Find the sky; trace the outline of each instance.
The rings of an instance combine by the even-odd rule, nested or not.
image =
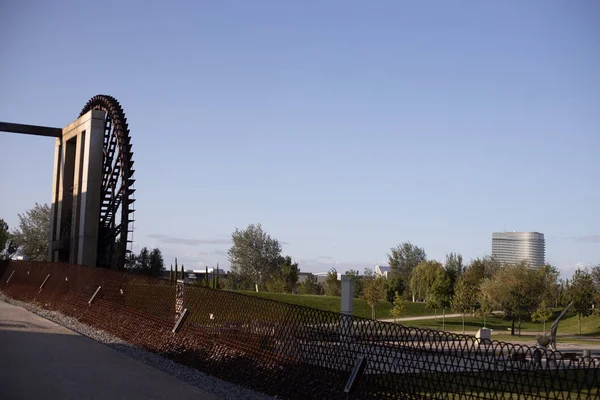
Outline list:
[[[537,231],[546,234],[546,259],[569,277],[576,267],[600,263],[599,160],[600,136],[600,3],[596,1],[334,1],[105,1],[101,2],[4,0],[0,5],[0,121],[62,127],[74,121],[89,98],[99,93],[118,98],[128,118],[134,152],[136,187],[134,249],[160,247],[168,266],[176,258],[188,268],[226,267],[232,231],[256,222],[282,243],[283,252],[298,261],[301,271],[322,272],[334,267],[341,271],[386,264],[390,248],[406,240],[425,249],[429,259],[443,260],[448,252],[460,252],[466,261],[491,253],[492,231]],[[18,214],[38,203],[51,203],[54,145],[52,138],[0,133],[0,215],[14,228]]]

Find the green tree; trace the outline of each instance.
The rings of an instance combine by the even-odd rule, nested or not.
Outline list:
[[[154,248],[151,252],[149,256],[149,276],[159,277],[163,275],[164,268],[165,270],[163,257],[161,252],[159,248]]]
[[[160,250],[156,248],[151,251],[146,247],[143,247],[138,255],[132,254],[127,267],[129,271],[137,274],[149,276],[161,276],[164,269],[164,261]]]
[[[451,306],[452,293],[451,278],[444,273],[443,274],[439,274],[432,287],[430,290],[431,294],[434,296],[436,304],[444,311]]]
[[[594,284],[597,289],[600,290],[600,264],[593,266],[590,270],[590,274],[592,278]]]
[[[451,282],[452,292],[454,292],[454,288],[458,280],[465,270],[465,266],[463,264],[463,259],[461,254],[455,253],[450,253],[446,255],[446,261],[444,267],[445,271]]]
[[[428,295],[430,292],[436,281],[439,277],[444,275],[444,269],[440,263],[432,260],[433,261],[424,261],[418,264],[414,269],[410,277],[410,289],[414,300],[419,301],[427,300]]]
[[[492,278],[501,266],[493,257],[487,256],[482,258],[477,258],[471,261],[463,273],[465,281],[470,285],[478,288],[485,278]]]
[[[328,296],[341,296],[341,283],[338,279],[337,274],[337,270],[333,267],[327,274],[325,285],[325,294]]]
[[[590,274],[592,278],[596,290],[594,294],[594,304],[596,304],[596,306],[600,306],[600,264],[593,266],[590,271]],[[600,313],[600,307],[596,307],[594,311],[596,313]]]
[[[324,295],[324,289],[322,285],[318,281],[317,277],[313,274],[308,274],[306,280],[300,284],[300,293],[307,295]]]
[[[512,321],[511,330],[511,335],[514,335],[514,327],[515,321],[519,321],[519,336],[520,334],[520,324],[523,317],[528,317],[538,306],[540,302],[539,297],[540,285],[539,274],[525,263],[521,263],[514,265],[506,265],[499,269],[493,277],[484,279],[481,285],[481,290],[483,297],[485,295],[494,309],[504,311]]]
[[[252,277],[245,275],[241,275],[238,273],[232,272],[230,271],[227,275],[226,279],[223,283],[223,288],[230,290],[255,290],[255,284]]]
[[[279,263],[279,268],[272,274],[270,279],[267,282],[267,290],[271,292],[286,293],[293,293],[298,289],[299,269],[298,264],[293,262],[290,256],[281,257]]]
[[[24,253],[32,260],[39,261],[47,261],[49,254],[50,222],[50,207],[46,204],[35,203],[34,206],[23,214],[18,214],[19,223],[17,228],[11,233],[11,238],[16,246],[23,246]]]
[[[284,283],[284,289],[285,293],[293,293],[298,289],[299,271],[298,262],[293,262],[290,256],[280,258],[279,269],[282,279]]]
[[[479,294],[480,298],[479,303],[479,307],[477,310],[478,315],[482,317],[483,319],[483,326],[485,329],[486,325],[486,321],[488,315],[489,316],[493,311],[492,307],[487,297],[481,295],[481,294],[478,289],[476,292]]]
[[[394,296],[393,305],[393,306],[390,312],[391,314],[394,318],[394,322],[400,317],[406,308],[406,305],[404,301],[399,292],[396,292]]]
[[[405,290],[405,284],[403,279],[398,272],[391,271],[385,283],[385,296],[387,301],[392,304],[395,300],[396,293],[398,293],[402,296]]]
[[[264,288],[266,283],[276,271],[279,265],[281,253],[281,247],[280,243],[265,232],[263,230],[260,224],[250,224],[246,229],[242,230],[236,229],[232,235],[233,246],[228,250],[228,256],[231,266],[231,271],[238,274],[251,278],[255,285],[257,290]]]
[[[594,304],[594,295],[596,292],[592,276],[585,270],[578,269],[573,276],[571,281],[567,288],[567,296],[569,300],[574,302],[572,308],[578,317],[578,332],[581,336],[581,318],[591,315],[593,310],[592,308]]]
[[[477,301],[478,289],[468,284],[466,280],[459,278],[455,286],[454,291],[454,295],[452,299],[452,309],[462,315],[463,333],[465,333],[465,315],[477,305]]]
[[[145,274],[147,275],[150,270],[150,252],[147,247],[143,247],[138,254],[131,254],[131,261],[128,265],[128,268],[131,272],[139,274]]]
[[[390,249],[390,253],[388,255],[389,265],[392,272],[397,272],[404,282],[410,282],[410,277],[414,269],[422,262],[427,261],[425,250],[416,246],[409,242],[404,242]],[[410,293],[405,293],[405,295],[410,295]]]
[[[442,329],[445,330],[445,310],[451,306],[451,280],[445,273],[443,270],[438,270],[437,275],[432,285],[426,290],[426,307],[435,309],[437,314],[437,308],[442,308]]]
[[[547,305],[546,300],[542,300],[539,307],[532,314],[532,321],[537,322],[542,322],[543,324],[543,332],[545,332],[546,331],[545,326],[546,321],[552,316],[552,312],[548,306]]]
[[[0,252],[5,249],[6,242],[9,238],[9,227],[7,223],[2,219],[0,217]]]
[[[560,287],[559,281],[560,275],[560,271],[555,267],[549,264],[542,265],[544,266],[536,267],[535,269],[539,275],[540,285],[539,296],[540,294],[540,301],[545,300],[547,304],[553,304],[558,307]]]
[[[364,287],[363,298],[368,304],[371,308],[372,314],[372,319],[375,319],[375,308],[378,302],[383,296],[383,290],[384,282],[382,277],[378,277],[376,278],[367,280]]]

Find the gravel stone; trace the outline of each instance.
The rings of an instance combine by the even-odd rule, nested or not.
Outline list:
[[[278,398],[257,392],[251,389],[228,382],[213,376],[208,375],[193,368],[179,364],[157,354],[149,352],[122,340],[106,332],[81,323],[74,318],[66,316],[60,312],[46,310],[36,305],[12,299],[0,292],[0,300],[26,309],[44,318],[52,321],[84,336],[91,338],[133,358],[152,366],[157,369],[173,376],[204,391],[224,400],[272,400]]]

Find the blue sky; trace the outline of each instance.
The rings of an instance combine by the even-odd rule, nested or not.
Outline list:
[[[116,1],[90,2],[4,1],[0,7],[0,120],[61,127],[73,121],[88,99],[98,93],[114,95],[124,107],[131,131],[137,179],[135,248],[160,246],[168,264],[176,257],[188,267],[226,266],[231,231],[259,222],[266,231],[283,242],[283,250],[299,262],[302,271],[359,268],[385,263],[389,248],[405,240],[425,248],[429,258],[442,259],[448,251],[460,252],[467,260],[490,253],[492,231],[540,231],[546,235],[547,259],[569,276],[575,266],[600,263],[599,162],[600,94],[600,3],[593,1],[452,1],[258,1],[180,2]],[[13,227],[20,211],[51,199],[53,139],[0,133],[1,215]]]

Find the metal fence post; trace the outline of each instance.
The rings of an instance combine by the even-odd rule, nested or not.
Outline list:
[[[100,290],[101,288],[101,286],[98,286],[98,287],[88,302],[88,305],[91,305],[92,302]]]
[[[361,377],[366,365],[366,359],[364,355],[359,355],[356,360],[355,364],[345,387],[344,391],[347,395],[348,399],[354,389],[360,378]]]
[[[15,270],[13,270],[6,282],[7,285],[14,274],[15,272]]]
[[[173,333],[177,333],[183,324],[184,321],[187,316],[188,312],[188,308],[184,309],[174,327],[172,331]]]
[[[175,322],[179,321],[185,307],[185,280],[177,280],[175,288]]]
[[[38,294],[42,292],[41,291],[51,275],[49,273],[47,276],[41,285],[40,285],[39,289]]]

